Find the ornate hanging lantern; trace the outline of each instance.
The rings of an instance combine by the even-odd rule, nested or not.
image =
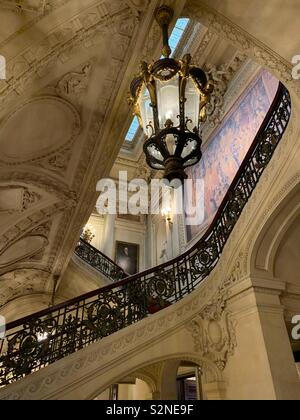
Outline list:
[[[202,156],[201,149],[202,141],[200,131],[200,125],[206,121],[206,107],[210,100],[210,96],[213,90],[213,84],[208,80],[204,71],[191,65],[192,58],[187,54],[181,61],[170,58],[172,52],[169,43],[169,27],[174,14],[172,9],[164,5],[156,10],[155,17],[163,32],[163,58],[151,65],[141,62],[141,73],[131,84],[129,101],[147,137],[144,146],[144,150],[148,165],[153,169],[165,171],[164,177],[169,180],[178,179],[182,181],[187,178],[185,169],[198,163]]]

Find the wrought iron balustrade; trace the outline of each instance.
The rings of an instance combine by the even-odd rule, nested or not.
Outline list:
[[[208,231],[194,247],[183,255],[170,262],[93,292],[8,325],[6,339],[0,342],[0,385],[3,386],[13,382],[77,351],[144,318],[177,302],[193,291],[211,272],[218,262],[227,241],[244,208],[269,162],[287,127],[291,113],[291,103],[289,94],[285,87],[280,84],[276,97],[243,163],[221,205],[215,218]]]
[[[77,246],[75,249],[75,253],[80,259],[84,261],[111,280],[115,282],[115,281],[119,281],[129,276],[124,270],[113,261],[91,245],[87,242],[80,238]]]

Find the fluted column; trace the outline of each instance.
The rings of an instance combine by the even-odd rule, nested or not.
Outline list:
[[[170,259],[174,258],[173,243],[173,223],[166,221],[166,235],[167,247],[167,251],[168,259]]]
[[[147,222],[146,240],[145,249],[146,253],[145,258],[146,268],[152,268],[155,264],[154,265],[153,252],[153,225],[152,216],[148,214],[146,218]]]
[[[105,217],[104,228],[104,238],[103,245],[104,243],[103,249],[103,253],[107,256],[112,259],[114,259],[115,255],[115,229],[116,215],[107,214]]]

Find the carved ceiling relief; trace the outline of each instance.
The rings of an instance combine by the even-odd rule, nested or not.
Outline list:
[[[54,218],[60,218],[66,210],[66,203],[61,202],[31,213],[25,218],[20,220],[0,235],[0,275],[14,268],[16,264],[27,264],[25,263],[38,255],[38,260],[41,261],[41,256],[47,249],[47,254],[42,261],[46,270],[51,271],[51,267],[49,262],[54,260],[57,250],[52,241],[50,244],[50,235],[52,231],[52,225]],[[58,230],[57,221],[54,229]]]
[[[86,91],[88,87],[89,77],[92,67],[92,62],[89,61],[82,66],[81,65],[79,70],[68,73],[61,78],[56,84],[54,88],[57,94],[58,95],[69,100],[73,103],[81,105],[82,96]]]
[[[97,34],[101,35],[99,40],[103,41],[104,34],[109,34],[113,36],[116,34],[121,34],[125,32],[128,36],[132,36],[132,31],[136,21],[136,16],[130,17],[127,12],[128,6],[121,2],[111,2],[103,0],[96,5],[89,7],[82,13],[65,22],[53,31],[45,36],[37,45],[32,45],[18,56],[7,63],[7,68],[8,80],[0,82],[0,104],[14,98],[16,94],[21,95],[30,84],[37,83],[38,79],[42,78],[54,69],[57,69],[59,65],[64,65],[70,58],[78,53],[78,48],[90,48],[97,44]],[[123,48],[119,48],[119,53],[125,53]],[[126,16],[124,20],[124,12]]]
[[[7,241],[5,245],[0,247],[0,272],[5,270],[15,264],[31,259],[37,255],[41,255],[49,244],[48,238],[51,230],[52,221],[50,220],[32,228],[25,233],[20,232],[20,234],[16,236],[15,240]],[[12,230],[4,235],[3,239],[7,238],[12,231]]]
[[[6,118],[0,125],[0,152],[1,154],[0,163],[4,165],[15,166],[27,163],[40,166],[50,170],[59,171],[66,170],[68,152],[78,135],[81,127],[80,117],[76,109],[68,102],[58,97],[46,96],[41,96],[28,101]]]
[[[6,274],[0,278],[0,308],[8,303],[13,300],[18,298],[22,296],[32,295],[34,293],[39,293],[43,294],[47,284],[48,280],[49,274],[43,271],[39,271],[27,269],[23,270],[16,270],[12,272]]]
[[[7,213],[12,214],[16,212],[23,212],[40,201],[42,197],[39,193],[35,192],[26,187],[20,186],[0,186],[0,215],[3,213]]]

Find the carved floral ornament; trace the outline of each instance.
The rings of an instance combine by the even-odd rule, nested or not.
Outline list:
[[[235,330],[235,322],[231,319],[230,314],[226,309],[226,304],[224,296],[219,294],[215,299],[202,310],[200,314],[195,317],[191,322],[187,324],[187,329],[192,335],[194,342],[194,349],[202,357],[212,361],[222,372],[225,368],[228,360],[228,357],[233,355],[235,347],[237,346]]]

